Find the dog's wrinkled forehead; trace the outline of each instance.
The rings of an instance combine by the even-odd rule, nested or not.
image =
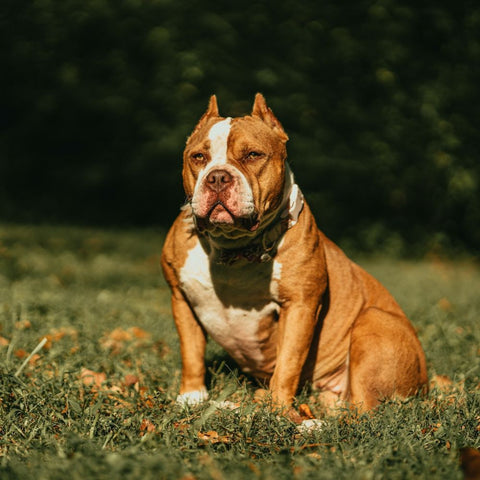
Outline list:
[[[281,149],[284,143],[281,137],[262,121],[256,118],[250,116],[233,118],[229,117],[225,118],[219,117],[216,122],[211,123],[195,135],[191,137],[190,146],[192,148],[200,147],[209,153],[210,163],[227,163],[227,157],[230,149],[239,144],[253,148],[258,148],[270,150]]]
[[[230,163],[236,164],[248,150],[260,158],[267,159],[279,157],[283,161],[286,157],[285,144],[288,138],[281,125],[267,105],[263,95],[257,93],[251,114],[234,118],[228,117],[222,117],[219,113],[216,96],[212,95],[207,109],[195,127],[187,142],[184,154],[184,185],[193,180],[192,176],[196,178],[199,171],[205,170],[209,164]],[[244,166],[249,166],[246,162]]]

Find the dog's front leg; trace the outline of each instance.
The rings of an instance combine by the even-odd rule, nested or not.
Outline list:
[[[273,403],[279,407],[289,407],[292,403],[298,388],[302,370],[304,365],[311,345],[320,306],[311,306],[297,303],[282,308],[279,320],[279,343],[277,351],[277,359],[275,369],[270,382],[270,387]]]
[[[200,403],[208,398],[208,395],[205,384],[205,360],[206,334],[195,317],[190,306],[179,289],[177,288],[173,290],[172,299],[172,310],[177,330],[179,335],[182,364],[182,368],[180,394],[177,398],[177,402],[183,404],[193,404]]]

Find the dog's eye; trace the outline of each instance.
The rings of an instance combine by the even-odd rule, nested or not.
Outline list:
[[[249,152],[248,152],[245,158],[248,160],[256,160],[263,156],[264,154],[260,152],[256,151],[251,151]]]
[[[198,162],[203,162],[205,159],[205,155],[202,153],[198,152],[193,154],[192,153],[191,158],[194,160]]]

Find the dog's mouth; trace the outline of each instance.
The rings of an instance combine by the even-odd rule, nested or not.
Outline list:
[[[258,229],[260,222],[257,214],[241,217],[236,216],[221,200],[217,200],[212,206],[205,217],[196,217],[197,228],[201,230],[208,230],[217,227],[232,227],[253,232]]]
[[[214,224],[220,223],[221,224],[225,223],[226,224],[235,224],[235,216],[227,206],[221,201],[217,200],[210,209],[207,214],[207,217],[210,222]]]

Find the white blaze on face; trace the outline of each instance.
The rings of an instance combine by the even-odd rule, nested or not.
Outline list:
[[[212,126],[208,134],[208,138],[210,141],[210,154],[211,160],[205,168],[201,172],[197,180],[195,187],[194,198],[198,197],[199,193],[198,191],[204,179],[209,172],[217,166],[227,164],[228,137],[230,132],[232,118],[228,117]]]
[[[217,123],[210,129],[208,136],[210,143],[210,150],[211,160],[210,167],[212,164],[221,165],[227,163],[227,143],[231,125],[231,117]]]

